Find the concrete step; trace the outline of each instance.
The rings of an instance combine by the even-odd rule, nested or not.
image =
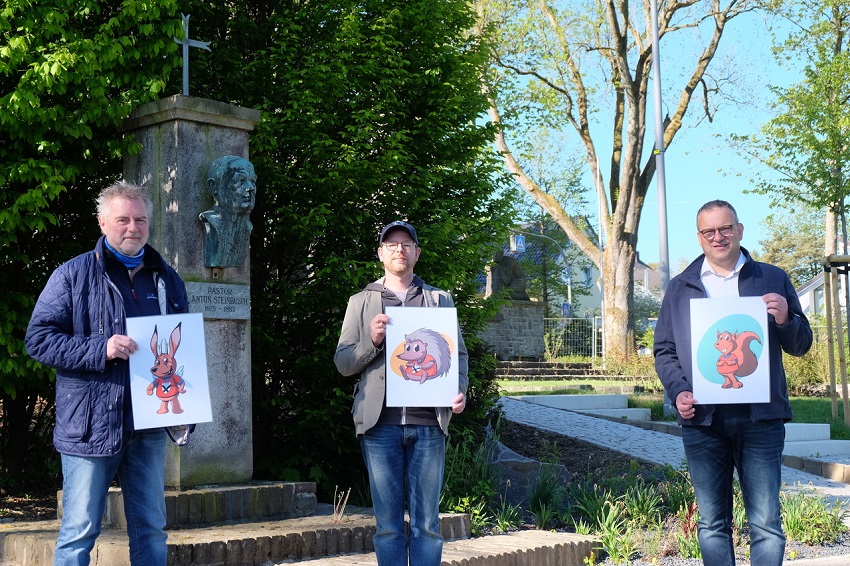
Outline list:
[[[792,423],[785,423],[785,440],[786,444],[790,442],[800,442],[818,440],[828,440],[831,438],[830,433],[830,425],[827,423]]]
[[[372,539],[375,529],[374,516],[370,509],[348,507],[339,523],[332,520],[332,506],[325,504],[319,505],[314,516],[258,522],[244,522],[168,530],[168,566],[244,565],[259,565],[352,553],[368,553],[374,550]],[[39,566],[53,563],[53,551],[59,528],[58,521],[13,522],[0,524],[0,565]],[[104,529],[98,538],[91,556],[91,566],[114,566],[129,563],[128,539],[126,531],[118,529]],[[440,522],[441,532],[446,541],[469,538],[471,528],[468,514],[441,514]]]
[[[622,409],[600,409],[578,410],[575,412],[597,416],[613,417],[617,419],[635,421],[651,421],[651,410],[647,408],[624,408]]]
[[[850,456],[850,441],[846,440],[816,440],[794,441],[790,442],[786,440],[782,455],[816,458],[822,458],[828,456],[839,456],[843,457]]]
[[[555,408],[568,410],[581,411],[600,409],[624,409],[628,408],[628,396],[624,394],[581,394],[577,395],[513,395],[509,397],[519,400]]]
[[[448,542],[443,545],[442,566],[581,566],[598,544],[593,538],[574,534],[535,530],[530,530],[482,537],[474,539]],[[303,561],[304,566],[377,566],[378,563],[374,553],[360,555],[352,555]]]

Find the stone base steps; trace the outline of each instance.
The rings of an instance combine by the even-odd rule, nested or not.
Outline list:
[[[377,564],[373,548],[374,517],[370,509],[348,508],[340,522],[334,523],[330,504],[318,504],[316,515],[284,520],[217,525],[169,530],[168,545],[168,566],[268,565],[301,562],[317,566],[328,564],[340,565]],[[445,514],[441,516],[441,531],[446,541],[442,564],[462,566],[546,566],[551,565],[580,566],[596,545],[594,537],[542,531],[527,531],[470,539],[469,515],[463,514]],[[0,523],[0,565],[41,566],[53,563],[53,552],[59,526],[58,521]],[[98,538],[91,557],[91,566],[113,566],[130,563],[126,531],[106,528]]]
[[[601,368],[594,368],[591,363],[511,361],[500,361],[495,371],[496,379],[500,381],[509,381],[516,382],[519,387],[523,381],[579,381],[593,379],[603,379],[607,381],[614,381],[645,380],[650,383],[658,380],[651,376],[638,376],[614,375]]]
[[[489,536],[468,540],[452,541],[444,544],[441,566],[578,566],[584,564],[585,558],[591,554],[598,543],[591,538],[569,533],[532,530]],[[374,553],[364,555],[351,555],[303,561],[306,566],[378,566]]]
[[[559,392],[576,390],[592,392],[600,394],[626,394],[659,393],[663,391],[660,385],[656,387],[640,385],[621,385],[595,386],[590,384],[578,382],[574,383],[554,385],[524,385],[523,382],[513,382],[509,384],[503,382],[501,386],[501,391],[503,395],[508,395],[512,396],[532,394],[555,394]]]

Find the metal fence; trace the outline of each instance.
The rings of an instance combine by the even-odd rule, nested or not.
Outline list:
[[[590,318],[544,318],[544,354],[547,360],[566,357],[579,357],[596,358],[602,356],[602,336],[601,329],[602,325],[600,316]]]
[[[602,356],[602,324],[601,317],[593,318],[544,318],[544,355],[546,360],[550,360],[567,357],[581,357],[590,358],[594,361]],[[815,343],[826,342],[828,333],[825,326],[812,325]],[[844,330],[844,338],[845,348],[850,351],[850,336],[845,325]]]

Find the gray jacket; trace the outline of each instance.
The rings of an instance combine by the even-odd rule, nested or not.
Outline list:
[[[359,372],[360,378],[355,386],[353,413],[356,434],[360,436],[377,423],[384,405],[386,374],[384,344],[377,348],[372,344],[369,325],[372,319],[384,311],[380,291],[364,290],[352,296],[349,300],[334,360],[337,368],[342,375],[349,376]],[[426,284],[422,287],[426,307],[454,307],[453,300],[449,293]],[[458,356],[459,388],[465,395],[468,387],[468,353],[461,332],[458,328]],[[436,407],[436,415],[443,433],[447,435],[452,412],[450,407]]]

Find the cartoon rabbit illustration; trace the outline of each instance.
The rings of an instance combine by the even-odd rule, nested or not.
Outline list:
[[[176,364],[175,355],[181,341],[181,322],[174,329],[170,335],[168,349],[163,342],[162,348],[158,342],[158,333],[155,325],[150,345],[156,360],[151,370],[154,380],[147,388],[147,395],[151,395],[155,392],[161,403],[160,407],[156,412],[161,415],[169,412],[169,402],[174,414],[181,414],[183,410],[178,399],[178,395],[185,392],[185,381],[182,377],[183,366],[175,371]]]

